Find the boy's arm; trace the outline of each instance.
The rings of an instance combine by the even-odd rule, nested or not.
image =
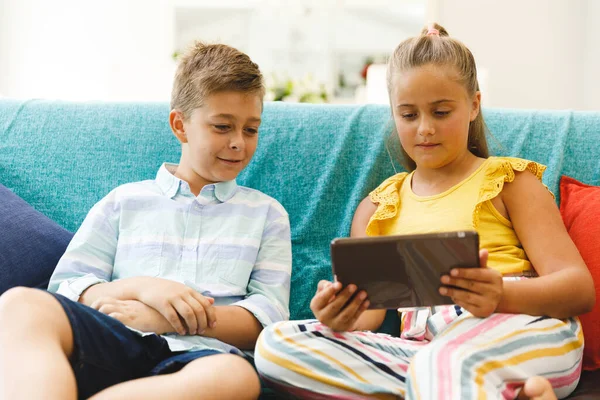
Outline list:
[[[271,207],[267,219],[268,223],[264,231],[256,262],[248,284],[248,294],[246,298],[229,306],[216,306],[216,317],[217,323],[215,327],[207,329],[203,336],[213,337],[242,349],[253,349],[257,338],[263,327],[275,322],[289,319],[289,299],[291,275],[291,238],[289,217],[281,205],[277,207]]]
[[[114,190],[92,208],[71,241],[50,279],[48,290],[62,295],[74,301],[78,301],[81,294],[89,287],[96,284],[110,281],[112,274],[118,236],[119,212],[119,206],[116,200]]]

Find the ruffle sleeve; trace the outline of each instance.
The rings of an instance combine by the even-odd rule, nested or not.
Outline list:
[[[400,203],[399,191],[402,184],[408,175],[408,173],[404,172],[395,175],[387,179],[369,194],[369,196],[372,202],[378,205],[376,210],[370,219],[366,229],[366,234],[369,236],[376,236],[380,235],[379,221],[380,221],[392,218],[396,215],[399,209]]]

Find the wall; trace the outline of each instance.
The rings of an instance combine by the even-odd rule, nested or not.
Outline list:
[[[484,106],[519,108],[578,109],[600,109],[598,97],[589,93],[589,84],[593,80],[598,84],[591,71],[597,71],[600,62],[595,42],[585,40],[600,15],[600,7],[595,0],[505,0],[501,1],[487,0],[430,0],[428,15],[445,26],[451,35],[463,41],[472,51],[480,68],[487,74],[487,93],[483,93]]]
[[[600,110],[600,51],[599,47],[600,41],[600,29],[598,29],[598,20],[600,16],[600,2],[596,0],[588,0],[585,11],[586,17],[583,27],[577,27],[584,32],[585,36],[584,41],[585,49],[584,53],[583,92],[584,105],[583,109],[592,110]]]
[[[94,1],[64,0],[0,0],[0,95],[16,97],[32,97],[59,98],[71,100],[168,100],[173,71],[171,26],[169,0],[116,0]]]
[[[198,0],[85,0],[0,0],[0,95],[19,97],[58,97],[71,100],[168,100],[174,67],[171,55],[183,42],[211,30],[192,23],[177,34],[174,2],[194,8],[199,14]],[[500,107],[600,110],[600,52],[598,48],[600,37],[597,21],[600,16],[600,2],[596,0],[427,0],[427,19],[441,22],[453,36],[465,42],[475,54],[481,72],[484,105]],[[423,18],[418,13],[418,0],[397,0],[398,11],[391,12],[390,0],[306,0],[313,10],[309,15],[296,0],[260,0],[206,2],[221,10],[229,3],[233,5],[221,23],[227,30],[222,36],[248,52],[266,72],[272,70],[296,72],[310,67],[318,79],[336,82],[335,72],[341,53],[362,60],[367,51],[390,51],[406,35],[416,34]],[[405,3],[417,10],[415,15],[399,11]],[[349,9],[343,16],[333,11],[339,8],[342,3]],[[387,11],[383,14],[369,8],[370,4]]]

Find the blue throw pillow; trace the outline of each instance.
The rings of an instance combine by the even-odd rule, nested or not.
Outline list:
[[[28,203],[0,184],[0,295],[13,286],[26,286],[46,289],[51,275],[58,261],[64,252],[73,235],[73,234],[31,207]]]

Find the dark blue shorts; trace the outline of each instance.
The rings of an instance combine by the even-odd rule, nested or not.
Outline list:
[[[148,376],[172,373],[178,371],[193,360],[203,357],[223,353],[216,350],[206,350],[182,352],[171,352],[165,339],[157,335],[142,336],[132,331],[119,321],[87,306],[70,300],[61,295],[50,293],[57,299],[65,311],[70,322],[73,334],[73,352],[70,360],[76,379],[79,398],[87,398],[104,389],[122,382]]]

